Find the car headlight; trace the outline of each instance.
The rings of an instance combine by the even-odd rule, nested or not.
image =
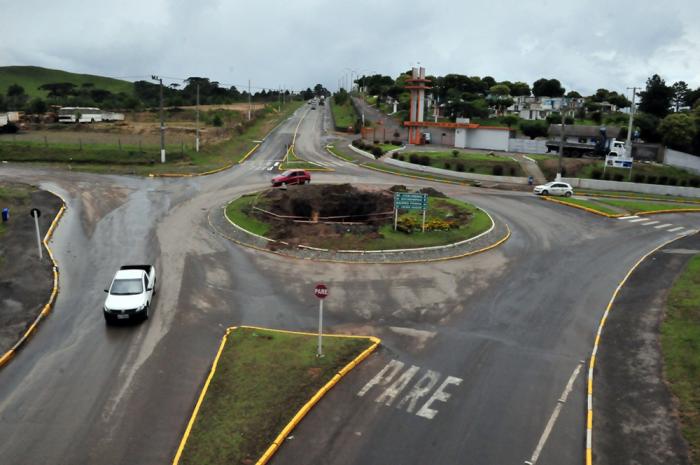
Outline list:
[[[141,310],[145,309],[146,305],[145,303],[141,305],[137,308],[137,311],[141,311]]]

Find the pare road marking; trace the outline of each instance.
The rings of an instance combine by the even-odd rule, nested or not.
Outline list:
[[[395,404],[397,408],[426,419],[433,419],[439,412],[434,406],[435,402],[447,402],[452,394],[446,391],[450,385],[458,386],[462,384],[463,379],[447,375],[442,382],[438,385],[442,376],[439,372],[427,369],[422,371],[420,367],[412,365],[403,372],[405,364],[397,360],[392,360],[360,389],[357,395],[362,397],[375,387],[382,389],[374,400],[388,407],[392,406],[396,400],[401,399]],[[405,390],[406,394],[401,397]]]

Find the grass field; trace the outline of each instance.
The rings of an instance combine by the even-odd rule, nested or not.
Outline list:
[[[596,211],[604,213],[613,215],[622,213],[615,209],[599,203],[595,201],[588,200],[569,197],[570,198],[562,197],[556,197],[556,200],[573,205],[585,207]]]
[[[349,101],[343,105],[337,105],[333,99],[331,99],[331,108],[335,123],[336,129],[345,131],[348,127],[354,127],[355,123],[357,119],[357,115],[353,106]]]
[[[258,194],[251,194],[245,195],[231,202],[226,208],[226,214],[229,219],[244,229],[258,235],[264,236],[268,232],[270,228],[269,224],[261,221],[250,215],[252,205],[254,204]]]
[[[336,156],[344,160],[349,162],[353,162],[357,161],[357,159],[345,154],[333,146],[329,146],[328,149],[330,151]]]
[[[145,175],[152,173],[192,173],[209,171],[238,161],[256,145],[256,140],[260,140],[281,121],[289,116],[302,104],[298,100],[285,105],[281,114],[270,107],[260,112],[252,124],[236,135],[220,142],[203,146],[198,154],[191,146],[179,144],[166,146],[166,164],[160,164],[159,146],[149,146],[143,145],[140,151],[137,146],[123,144],[121,151],[116,144],[84,144],[82,151],[77,144],[51,144],[46,148],[42,142],[0,142],[0,160],[14,161],[70,164],[72,169],[100,172],[125,173]],[[166,130],[166,144],[170,140]]]
[[[493,175],[498,172],[496,167],[500,166],[501,171],[500,175],[511,176],[524,176],[523,171],[517,162],[510,157],[498,155],[490,155],[487,153],[475,153],[459,152],[455,157],[451,151],[428,151],[424,152],[405,152],[397,153],[395,158],[405,161],[418,164],[420,157],[428,157],[429,165],[436,168],[447,169],[454,171],[467,172],[482,174]]]
[[[695,208],[700,210],[700,205],[694,204],[666,203],[642,200],[628,200],[618,199],[596,198],[596,202],[598,202],[622,209],[632,214],[635,214],[643,212],[650,212],[666,210],[671,210]]]
[[[9,208],[10,212],[10,220],[12,220],[12,215],[18,214],[18,208],[28,208],[30,194],[34,189],[29,186],[24,186],[14,185],[12,186],[0,184],[0,211],[4,208]],[[7,231],[7,227],[0,219],[0,237]],[[2,254],[0,254],[0,264],[2,261]]]
[[[26,94],[32,97],[47,98],[48,92],[38,88],[43,84],[65,82],[73,83],[78,87],[85,83],[93,83],[95,88],[108,90],[113,93],[123,92],[129,95],[133,95],[134,87],[132,82],[88,74],[80,74],[33,66],[5,66],[0,68],[0,94],[5,95],[9,86],[13,84],[20,84],[24,89]]]
[[[675,196],[650,194],[622,191],[609,191],[597,190],[577,189],[576,192],[579,195],[589,195],[602,196],[612,198],[629,198],[643,200],[655,200],[669,202],[696,203],[700,203],[700,199],[696,198]]]
[[[690,261],[685,270],[675,283],[669,294],[667,302],[667,312],[661,328],[661,343],[665,364],[665,374],[671,390],[679,402],[679,410],[683,435],[689,444],[694,464],[700,464],[700,255],[695,255]]]
[[[299,409],[341,369],[371,345],[371,341],[364,338],[323,337],[324,358],[316,357],[317,336],[286,333],[247,328],[240,328],[231,332],[221,354],[217,368],[195,422],[179,464],[206,465],[254,464]]]

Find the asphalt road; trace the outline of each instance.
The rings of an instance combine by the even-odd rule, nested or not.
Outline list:
[[[35,183],[63,194],[69,207],[51,242],[61,269],[61,289],[54,312],[24,349],[0,373],[0,456],[3,464],[161,464],[170,462],[225,327],[238,324],[266,325],[278,328],[314,330],[317,306],[311,289],[318,280],[330,284],[325,320],[330,331],[378,334],[384,341],[379,352],[354,371],[317,406],[273,459],[273,464],[438,463],[505,464],[530,460],[572,373],[589,354],[597,322],[615,286],[637,258],[675,234],[622,221],[600,218],[528,195],[422,182],[481,206],[511,225],[512,238],[497,250],[465,259],[419,265],[354,265],[320,264],[253,252],[230,243],[211,232],[206,215],[221,214],[220,207],[237,194],[267,186],[302,115],[296,153],[336,169],[334,173],[315,173],[312,181],[417,184],[412,180],[367,170],[331,157],[323,149],[328,108],[312,111],[306,105],[273,132],[249,161],[219,174],[198,178],[168,179],[97,175],[9,164],[0,166],[0,179]],[[125,262],[156,262],[159,287],[151,318],[146,324],[106,328],[101,313],[105,287],[118,267]],[[583,462],[584,420],[584,373],[582,369],[536,462],[544,464],[574,464]],[[677,224],[697,227],[697,216],[677,214],[663,217]],[[380,379],[361,396],[357,393],[388,364],[395,376]],[[441,384],[444,394],[428,402]],[[403,398],[418,385],[413,400]]]

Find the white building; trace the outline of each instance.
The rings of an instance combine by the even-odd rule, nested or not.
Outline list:
[[[518,115],[520,118],[530,120],[539,120],[544,119],[553,113],[560,113],[563,104],[567,108],[566,114],[570,116],[574,115],[575,110],[584,105],[584,98],[548,97],[518,96],[514,98],[514,104],[505,110],[509,113]]]

